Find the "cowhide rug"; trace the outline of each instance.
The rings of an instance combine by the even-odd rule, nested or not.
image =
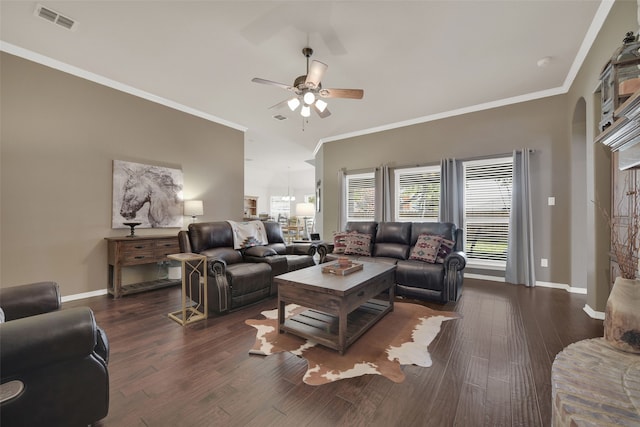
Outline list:
[[[244,322],[257,329],[256,341],[250,353],[264,356],[286,351],[307,359],[308,367],[303,379],[306,384],[317,385],[348,378],[369,374],[382,375],[397,383],[404,381],[405,377],[400,365],[412,364],[428,368],[432,363],[427,347],[437,335],[443,321],[459,318],[456,313],[437,311],[421,305],[408,303],[395,302],[394,311],[387,314],[347,349],[343,356],[336,351],[289,333],[277,334],[277,309],[261,312],[265,319],[249,319]],[[290,317],[307,309],[290,303],[286,308],[286,316]]]

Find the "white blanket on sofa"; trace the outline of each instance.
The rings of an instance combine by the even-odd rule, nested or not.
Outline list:
[[[234,249],[240,249],[254,246],[267,245],[268,241],[264,224],[260,221],[238,222],[227,220],[232,229],[234,241]]]

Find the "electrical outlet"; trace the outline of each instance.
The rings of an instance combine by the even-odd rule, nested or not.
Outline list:
[[[548,259],[544,258],[541,258],[541,267],[548,267]]]

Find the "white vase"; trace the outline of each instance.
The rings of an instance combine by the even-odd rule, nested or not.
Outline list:
[[[604,337],[608,344],[617,349],[634,353],[640,353],[640,281],[618,277],[615,282],[607,301],[605,313],[604,328]]]

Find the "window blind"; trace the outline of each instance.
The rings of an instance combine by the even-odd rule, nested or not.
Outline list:
[[[347,221],[373,221],[375,216],[375,177],[373,172],[370,173],[346,175],[346,191]]]
[[[506,263],[513,173],[513,161],[512,157],[463,162],[465,186],[464,198],[465,250],[468,258],[481,264],[504,267]]]
[[[430,166],[428,167],[404,168],[394,170],[395,192],[395,199],[394,208],[396,221],[438,221],[440,194],[440,166]]]

